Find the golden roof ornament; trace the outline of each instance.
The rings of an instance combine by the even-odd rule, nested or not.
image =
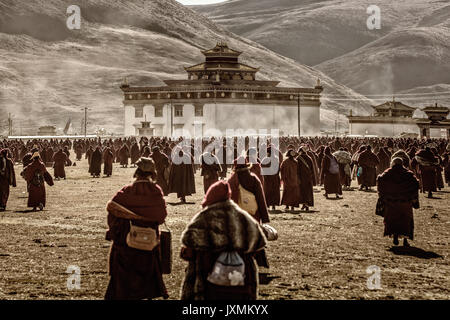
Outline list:
[[[126,78],[125,76],[121,85],[122,89],[123,88],[129,87],[127,76]]]

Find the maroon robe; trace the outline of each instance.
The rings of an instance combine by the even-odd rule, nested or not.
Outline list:
[[[58,152],[54,154],[52,161],[54,162],[53,166],[54,170],[54,177],[57,178],[66,178],[65,167],[67,160],[67,155],[61,150],[58,151]]]
[[[155,151],[149,156],[154,160],[157,173],[156,182],[162,189],[165,196],[167,196],[169,191],[169,188],[167,180],[165,174],[165,170],[169,170],[170,164],[169,158],[164,154],[159,151]],[[149,148],[145,148],[144,150],[146,149],[150,150]]]
[[[250,170],[244,170],[242,171],[234,172],[228,181],[230,186],[231,192],[231,198],[235,203],[239,203],[240,195],[239,184],[245,189],[255,195],[256,200],[258,207],[257,212],[252,217],[259,223],[270,223],[263,187],[260,180],[255,174],[250,172]],[[267,267],[268,269],[269,265],[265,251],[266,250],[261,250],[255,254],[255,258],[257,262],[258,266]]]
[[[376,186],[376,180],[377,178],[376,169],[379,164],[379,160],[377,156],[370,150],[367,149],[360,153],[357,160],[358,164],[362,169],[362,175],[360,176],[361,180],[361,184],[366,187],[371,187]]]
[[[280,206],[280,189],[281,181],[279,173],[279,167],[280,165],[278,160],[276,160],[277,164],[276,173],[272,175],[264,175],[264,185],[263,185],[266,201],[267,206]],[[269,156],[263,159],[261,166],[263,168],[270,168],[272,159]]]
[[[105,300],[127,300],[150,299],[160,297],[168,298],[167,290],[163,281],[159,245],[151,251],[145,251],[127,247],[126,238],[130,228],[130,223],[142,227],[151,227],[159,234],[158,226],[164,222],[167,215],[166,206],[161,188],[148,180],[137,180],[133,184],[126,186],[117,193],[112,200],[139,216],[144,217],[147,221],[134,221],[117,216],[108,212],[108,223],[109,229],[106,235],[106,240],[113,241],[109,257],[109,271],[110,279],[105,296]]]
[[[379,163],[377,167],[377,172],[378,174],[382,174],[384,171],[390,167],[390,156],[385,152],[384,148],[381,148],[377,154],[378,160],[379,158]]]
[[[46,202],[46,195],[45,182],[51,186],[53,185],[53,181],[50,175],[49,175],[45,166],[40,160],[35,160],[25,168],[23,174],[26,181],[27,181],[29,194],[28,199],[28,207],[33,208],[39,207],[41,203],[45,208]]]
[[[130,157],[130,153],[128,148],[126,144],[124,144],[120,149],[118,155],[119,153],[119,157],[120,165],[125,166],[129,165],[128,164],[128,158]]]
[[[281,175],[281,179],[283,184],[283,193],[281,203],[283,205],[294,207],[299,207],[300,199],[300,185],[298,179],[298,164],[296,160],[292,158],[288,158],[282,162],[280,171]]]
[[[389,169],[379,176],[377,180],[379,196],[385,207],[384,214],[384,221],[385,227],[384,236],[390,236],[394,235],[407,237],[412,240],[414,236],[413,204],[418,202],[418,195],[419,183],[413,173],[405,168],[401,165],[397,165]]]
[[[100,176],[101,172],[102,156],[102,154],[99,147],[97,147],[95,151],[92,153],[91,158],[89,169],[89,173],[93,176]]]
[[[134,165],[139,159],[141,155],[141,153],[139,149],[139,147],[137,143],[134,143],[132,146],[130,151],[131,163],[132,164]]]
[[[323,184],[325,189],[325,194],[333,194],[342,195],[342,186],[340,182],[340,177],[339,172],[336,174],[334,174],[329,171],[330,165],[332,159],[338,163],[335,157],[331,155],[324,154],[322,161],[321,168],[321,184]]]
[[[298,172],[297,172],[300,185],[300,204],[304,204],[308,206],[314,206],[313,186],[314,182],[313,164],[311,159],[305,152],[297,157],[298,168]]]
[[[14,165],[11,159],[7,158],[6,156],[0,155],[0,207],[5,208],[6,207],[10,192],[10,186],[16,187],[16,179],[14,169]]]
[[[436,169],[438,162],[436,158],[433,153],[429,150],[419,150],[416,154],[411,163],[412,168],[416,171],[419,178],[422,192],[437,192],[437,186]]]
[[[170,171],[169,180],[169,189],[168,193],[177,193],[178,198],[189,196],[196,193],[194,172],[193,161],[191,156],[185,153],[183,156],[184,159],[180,164],[172,163]]]
[[[113,165],[114,155],[111,149],[109,147],[105,149],[103,153],[104,167],[104,175],[110,176],[112,175]]]
[[[210,164],[206,163],[202,155],[201,160],[201,175],[203,178],[204,191],[205,193],[206,194],[210,186],[219,180],[219,176],[222,171],[222,168],[217,157],[213,155],[209,155],[209,156],[214,158],[214,163]]]

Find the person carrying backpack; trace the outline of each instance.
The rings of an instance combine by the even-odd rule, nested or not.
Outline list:
[[[221,180],[212,185],[209,189],[202,203],[203,208],[191,221],[181,236],[182,247],[180,257],[189,262],[183,282],[181,294],[181,300],[256,300],[258,296],[258,269],[254,258],[255,254],[262,251],[266,244],[266,239],[260,225],[250,214],[239,207],[232,199],[232,191],[228,182]]]
[[[325,190],[324,196],[328,199],[328,194],[336,194],[336,198],[339,199],[339,196],[342,195],[342,187],[340,181],[339,169],[339,165],[336,157],[331,154],[331,149],[327,146],[324,151],[324,156],[322,160],[321,173],[321,182],[324,186]]]

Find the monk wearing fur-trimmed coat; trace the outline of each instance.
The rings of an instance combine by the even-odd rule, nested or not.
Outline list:
[[[210,187],[202,204],[203,210],[196,215],[189,224],[181,236],[182,246],[181,257],[189,262],[183,282],[181,296],[181,300],[254,300],[258,299],[258,268],[255,262],[254,255],[265,247],[266,239],[262,230],[258,223],[254,220],[250,214],[240,208],[231,198],[231,191],[229,185],[226,181],[218,181]],[[245,264],[244,285],[240,286],[220,286],[210,283],[207,279],[214,266],[215,262],[223,251],[236,251],[241,257]]]

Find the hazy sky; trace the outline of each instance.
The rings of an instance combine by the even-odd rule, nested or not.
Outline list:
[[[179,2],[186,5],[200,5],[216,3],[223,2],[227,0],[176,0]]]

